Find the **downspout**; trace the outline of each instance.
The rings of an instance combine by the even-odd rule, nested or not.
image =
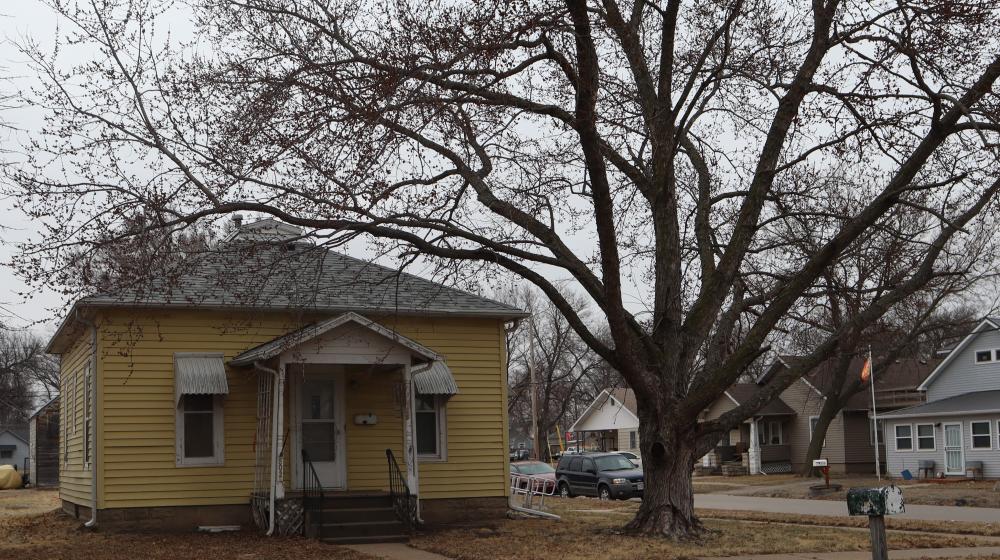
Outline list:
[[[276,466],[278,461],[276,440],[277,424],[277,416],[276,412],[278,385],[278,371],[264,366],[259,362],[254,362],[254,368],[258,370],[271,375],[273,380],[272,397],[272,431],[271,444],[272,448],[271,453],[270,486],[269,499],[269,515],[268,528],[266,535],[271,537],[275,528],[275,497],[277,474]]]
[[[97,436],[96,432],[97,422],[97,380],[98,376],[97,367],[97,328],[94,322],[84,318],[78,309],[77,314],[77,320],[90,328],[91,332],[91,382],[90,393],[91,397],[89,403],[90,409],[91,426],[89,432],[90,440],[91,494],[91,519],[83,525],[89,529],[95,529],[98,525],[98,478],[97,473],[99,462],[97,451]]]

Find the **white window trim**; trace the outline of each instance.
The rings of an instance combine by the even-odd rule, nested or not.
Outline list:
[[[93,375],[92,367],[89,363],[84,369],[83,382],[84,387],[83,412],[83,420],[82,455],[84,467],[88,471],[91,467],[91,444],[93,419],[91,413],[91,401],[94,397],[91,390]]]
[[[995,362],[996,354],[998,350],[992,349],[977,349],[972,354],[974,364],[980,365],[993,363]],[[989,352],[989,359],[984,361],[979,361],[978,355],[984,352]]]
[[[994,450],[994,441],[993,422],[989,420],[981,420],[979,421],[969,421],[969,432],[970,436],[969,445],[969,450],[984,451]],[[979,447],[975,446],[975,437],[977,436],[973,429],[973,424],[986,424],[988,429],[988,435],[989,445],[986,447]],[[981,433],[978,437],[982,437]]]
[[[812,441],[814,429],[813,424],[814,418],[818,423],[819,418],[818,414],[813,416],[809,416],[808,423],[809,421],[809,441]],[[822,447],[825,448],[827,442],[825,437],[823,442]]]
[[[185,467],[224,466],[225,462],[224,451],[225,447],[224,436],[223,395],[213,395],[213,433],[214,455],[210,457],[184,458],[184,416],[183,407],[184,397],[178,400],[175,410],[176,467]]]
[[[916,442],[915,450],[919,451],[936,451],[936,426],[932,423],[919,423],[914,425],[913,433],[915,434]],[[920,448],[920,441],[919,428],[922,426],[930,426],[931,430],[932,448]]]
[[[914,451],[916,446],[915,435],[915,431],[913,425],[900,423],[901,424],[894,424],[893,429],[894,451],[904,453],[909,453]],[[902,427],[907,425],[910,429],[910,435],[908,438],[899,436],[897,431],[898,427]],[[900,449],[898,445],[900,439],[909,439],[911,443],[909,449]]]
[[[434,454],[417,454],[417,459],[419,463],[436,463],[447,462],[448,458],[447,449],[447,402],[446,397],[439,395],[434,395],[434,404],[436,419],[438,443],[438,451]],[[414,440],[417,436],[416,431],[414,428]]]

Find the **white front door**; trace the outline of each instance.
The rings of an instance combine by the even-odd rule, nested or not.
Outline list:
[[[342,376],[333,374],[305,374],[299,392],[300,448],[305,452],[315,468],[318,477],[323,488],[345,488],[345,467],[346,463],[344,439],[344,405]]]
[[[944,424],[945,473],[951,475],[965,475],[962,425],[959,423],[951,423],[949,424]]]

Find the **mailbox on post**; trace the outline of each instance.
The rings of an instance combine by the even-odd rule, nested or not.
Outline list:
[[[883,516],[904,513],[904,505],[901,489],[892,485],[887,487],[875,488],[853,488],[848,491],[847,496],[848,511],[850,515]]]
[[[905,510],[901,488],[891,485],[886,487],[874,488],[851,488],[847,494],[848,513],[853,516],[860,515],[868,515],[872,546],[872,560],[888,560],[888,552],[884,515],[902,514]]]

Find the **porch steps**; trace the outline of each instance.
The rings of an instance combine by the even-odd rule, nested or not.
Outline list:
[[[403,523],[396,517],[391,500],[387,494],[336,494],[325,496],[320,511],[309,512],[307,521],[310,525],[311,533],[321,541],[333,544],[358,544],[396,542],[406,542],[409,537]]]

